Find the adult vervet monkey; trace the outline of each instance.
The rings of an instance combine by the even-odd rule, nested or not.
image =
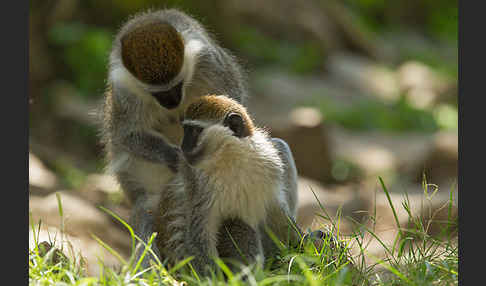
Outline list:
[[[183,132],[181,123],[185,109],[191,102],[200,96],[215,93],[224,94],[242,103],[247,94],[246,82],[240,67],[233,56],[214,41],[197,21],[184,13],[174,9],[144,12],[134,16],[123,25],[114,40],[110,58],[107,86],[102,114],[102,125],[101,134],[106,152],[107,170],[115,176],[132,204],[130,223],[135,229],[136,233],[146,242],[153,229],[153,217],[147,210],[153,209],[161,192],[176,173],[181,153],[180,148]]]

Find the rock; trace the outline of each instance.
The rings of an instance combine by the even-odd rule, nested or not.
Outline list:
[[[406,94],[408,100],[413,107],[420,109],[424,109],[432,107],[435,103],[437,101],[438,95],[437,93],[430,89],[414,88],[409,89]]]
[[[410,55],[423,55],[427,57],[439,59],[445,63],[445,65],[450,66],[457,65],[458,61],[457,45],[445,45],[439,41],[439,42],[418,31],[407,31],[403,30],[399,33],[393,32],[388,32],[381,34],[382,44],[386,46],[388,51],[390,51],[390,62],[402,62],[410,58]]]
[[[397,71],[397,75],[401,91],[405,93],[410,103],[415,107],[424,109],[432,106],[438,103],[439,97],[445,94],[446,98],[448,93],[453,85],[452,81],[436,73],[429,67],[422,63],[415,61],[409,61],[402,64]]]
[[[104,174],[89,174],[86,178],[83,184],[79,189],[80,195],[84,198],[95,204],[103,204],[108,202],[110,196],[116,196],[123,197],[123,195],[119,185],[116,180],[112,176]]]
[[[337,34],[337,26],[324,15],[322,9],[313,1],[304,1],[297,3],[288,0],[278,1],[266,1],[264,2],[253,0],[244,3],[232,0],[233,1],[226,1],[225,7],[229,17],[235,18],[239,19],[240,24],[245,22],[253,26],[256,20],[259,24],[259,29],[271,35],[294,39],[305,39],[308,41],[318,42],[326,52],[331,52],[343,45]],[[253,19],[251,23],[247,19]]]
[[[108,215],[95,207],[87,201],[72,194],[68,191],[59,191],[63,214],[62,219],[60,214],[56,194],[52,194],[45,197],[29,196],[29,209],[32,214],[32,218],[34,222],[42,221],[44,225],[59,227],[63,224],[65,233],[74,236],[85,236],[89,237],[91,233],[96,235],[109,245],[123,250],[128,251],[130,246],[130,238],[128,232],[120,230],[112,221]]]
[[[62,264],[69,263],[69,259],[68,258],[58,247],[54,246],[54,244],[46,241],[41,242],[37,244],[38,255],[43,258],[48,260],[46,262],[50,264],[50,265],[54,265],[60,263]]]
[[[332,78],[320,75],[316,76],[299,76],[282,71],[278,69],[267,68],[256,70],[250,74],[249,85],[252,87],[254,95],[248,98],[248,102],[249,110],[256,115],[254,120],[261,120],[262,123],[268,124],[272,123],[277,124],[280,117],[287,116],[291,109],[304,104],[309,105],[313,105],[321,100],[326,98],[338,101],[343,104],[352,104],[351,99],[360,98],[364,95],[359,91],[354,90],[336,81]],[[273,120],[274,114],[277,119]]]
[[[273,137],[280,137],[288,143],[292,151],[300,174],[326,183],[335,181],[331,174],[331,155],[329,148],[328,126],[324,117],[318,108],[298,106],[306,103],[311,105],[325,97],[338,100],[344,104],[350,103],[352,98],[360,96],[355,93],[351,93],[344,88],[333,84],[325,80],[309,77],[300,78],[284,73],[266,70],[259,71],[252,81],[258,94],[249,98],[248,105],[250,113],[258,125],[266,127]]]
[[[275,126],[271,129],[271,133],[272,137],[280,138],[287,142],[293,154],[295,162],[297,167],[298,173],[304,176],[318,180],[322,182],[329,182],[332,178],[330,173],[331,169],[331,161],[325,127],[320,112],[313,108],[295,108],[290,114],[286,123]]]
[[[343,84],[325,76],[298,76],[276,69],[268,68],[254,71],[249,78],[249,84],[252,88],[253,95],[248,98],[247,106],[255,121],[259,124],[267,126],[272,128],[286,123],[289,118],[289,113],[294,109],[298,107],[307,106],[315,107],[326,101],[336,102],[340,105],[347,106],[354,104],[354,100],[363,97],[363,93],[359,91],[352,89]]]
[[[108,194],[118,193],[120,190],[119,184],[117,183],[116,179],[111,176],[103,174],[91,174],[87,176],[84,186],[88,189],[95,191],[99,191]]]
[[[399,97],[400,93],[399,84],[395,74],[393,71],[366,58],[350,54],[340,53],[332,56],[328,59],[327,66],[328,71],[335,79],[353,87],[355,90],[363,91],[371,96],[376,96],[381,99],[390,102],[396,101]]]
[[[315,108],[307,107],[299,107],[301,108],[296,108],[291,112],[290,116],[290,120],[297,126],[305,127],[308,128],[312,128],[316,126],[318,126],[322,124],[323,117],[319,110]]]
[[[382,243],[391,248],[398,234],[398,230],[392,209],[385,194],[380,188],[361,188],[361,198],[367,202],[368,207],[367,214],[363,214],[364,218],[363,223],[369,230],[363,230],[363,243],[368,266],[380,259],[388,257]],[[422,221],[428,235],[437,236],[443,235],[442,230],[447,226],[446,222],[448,218],[448,206],[450,194],[443,192],[430,193],[426,197],[420,186],[415,185],[406,188],[410,205],[410,209],[413,217],[418,218]],[[418,228],[410,223],[408,214],[402,204],[405,199],[405,193],[390,192],[390,197],[398,218],[399,223],[404,233],[411,237],[419,238],[413,232],[407,232],[407,230]],[[457,219],[458,215],[457,204],[457,195],[455,195],[453,201],[451,212],[451,217],[456,223],[450,226],[452,232],[457,231]],[[357,243],[351,243],[351,253],[354,255],[359,255],[361,251]],[[416,239],[411,243],[420,243],[420,239]],[[371,216],[366,219],[366,215]],[[372,236],[369,231],[374,233]],[[376,235],[380,240],[373,236]]]
[[[227,27],[238,26],[245,28],[257,29],[258,33],[268,38],[282,40],[297,44],[308,43],[315,45],[327,55],[351,47],[355,51],[375,58],[380,56],[379,45],[375,36],[371,30],[365,32],[366,28],[357,24],[351,13],[344,7],[340,1],[327,1],[323,3],[311,0],[296,1],[288,0],[273,0],[265,1],[251,0],[243,2],[235,0],[225,1],[212,1],[211,5],[201,5],[197,8],[209,15],[216,6],[220,12],[218,18],[212,20],[212,26],[217,27],[224,38],[234,39],[236,33]],[[239,45],[234,49],[242,49]]]
[[[121,265],[120,261],[90,236],[85,235],[79,236],[70,235],[65,233],[63,234],[59,228],[42,224],[40,230],[38,229],[38,225],[34,225],[34,230],[29,226],[29,250],[33,250],[35,246],[35,241],[42,242],[50,242],[72,261],[74,261],[76,265],[82,265],[85,270],[87,275],[96,277],[99,276],[102,270],[98,261],[101,258],[105,266],[114,269],[118,269]],[[121,250],[113,247],[125,260],[128,257],[126,251]],[[102,241],[106,242],[103,237],[98,236]]]
[[[407,91],[411,89],[418,89],[431,90],[437,92],[444,90],[449,86],[448,81],[429,67],[421,62],[413,61],[407,61],[402,64],[397,70],[397,75],[401,91]]]
[[[331,222],[321,217],[327,217],[327,214],[336,223],[338,210],[341,212],[340,229],[340,233],[350,233],[352,230],[352,224],[348,217],[360,221],[362,217],[359,212],[368,209],[366,201],[361,198],[355,187],[351,186],[325,187],[320,183],[314,180],[302,177],[299,177],[298,185],[299,197],[297,223],[304,229],[322,229],[325,225],[330,226]]]
[[[357,166],[362,172],[364,179],[369,178],[374,181],[380,176],[387,175],[390,180],[390,174],[395,173],[399,173],[402,178],[409,181],[414,181],[405,177],[415,176],[416,162],[422,162],[432,148],[434,137],[431,135],[417,133],[395,134],[385,133],[376,131],[358,132],[352,132],[335,126],[329,129],[330,149],[336,160],[343,160]]]
[[[397,185],[398,187],[412,183],[422,183],[424,170],[428,182],[440,185],[440,189],[449,189],[452,183],[457,180],[458,144],[457,131],[440,132],[436,134],[404,133],[398,134],[383,133],[376,131],[352,132],[335,126],[328,129],[331,154],[334,154],[333,169],[338,160],[343,160],[359,168],[362,179],[370,179],[374,184],[379,176],[386,178],[386,185],[391,186]]]
[[[424,171],[428,182],[429,182],[441,185],[442,188],[449,188],[451,183],[457,181],[458,171],[458,136],[457,131],[450,131],[446,132],[440,132],[434,135],[431,149],[424,159],[415,164],[416,169],[415,178],[417,182],[421,182],[423,177],[422,175]]]
[[[298,77],[292,76],[290,74],[273,70],[260,70],[253,73],[249,80],[249,84],[253,87],[255,95],[248,98],[248,106],[249,110],[254,117],[256,122],[262,124],[272,127],[279,124],[283,120],[285,121],[291,109],[295,107],[298,102],[312,99],[312,94],[319,92],[320,88],[317,84],[311,85],[310,80],[303,79]]]
[[[423,190],[419,185],[411,188],[407,189],[409,204],[412,217],[421,219],[426,227],[430,222],[430,226],[426,230],[429,235],[435,235],[440,234],[441,227],[446,226],[448,205],[450,197],[450,193],[444,192],[438,192],[434,193],[431,191],[425,196]],[[393,212],[385,193],[377,191],[381,193],[376,193],[376,205],[375,204],[375,196],[370,194],[362,197],[368,198],[369,214],[373,215],[376,206],[375,221],[376,225],[374,227],[376,233],[390,232],[390,236],[397,232],[397,226]],[[406,199],[405,193],[394,193],[390,192],[390,198],[395,209],[400,226],[405,230],[408,228],[417,228],[409,222],[410,216],[402,204]],[[452,201],[452,219],[457,219],[457,198]]]
[[[85,172],[81,170],[89,170],[93,169],[93,162],[101,157],[93,152],[86,156],[86,150],[82,150],[76,149],[76,152],[70,152],[61,147],[58,142],[63,142],[62,139],[56,138],[51,138],[51,132],[59,133],[59,129],[55,130],[55,129],[60,127],[54,123],[51,123],[53,129],[47,130],[42,130],[42,128],[36,128],[36,133],[41,131],[47,133],[49,138],[45,140],[39,140],[40,133],[35,136],[31,136],[29,139],[29,147],[30,151],[47,164],[52,165],[59,165],[66,167],[77,169],[82,173]],[[83,141],[84,146],[88,144]],[[63,187],[60,183],[58,187]],[[79,141],[78,144],[82,145]]]
[[[39,195],[46,195],[52,192],[58,185],[58,180],[55,174],[46,168],[39,158],[33,154],[29,152],[29,193]]]

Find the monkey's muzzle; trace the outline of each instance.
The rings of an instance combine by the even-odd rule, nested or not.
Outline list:
[[[193,125],[187,125],[183,125],[184,131],[183,139],[181,147],[184,155],[188,161],[190,163],[194,162],[202,151],[203,150],[196,150],[196,149],[200,135],[203,130],[203,128],[199,126]]]
[[[169,90],[167,91],[158,92],[152,93],[152,96],[157,100],[160,105],[168,109],[172,109],[178,107],[180,103],[182,100],[182,87],[183,83],[181,82]]]

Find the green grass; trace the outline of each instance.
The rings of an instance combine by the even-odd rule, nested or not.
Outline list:
[[[442,223],[442,233],[433,237],[427,233],[433,219],[425,222],[412,212],[406,195],[401,206],[393,205],[390,199],[389,204],[394,214],[398,207],[404,208],[409,215],[409,222],[406,227],[400,225],[396,217],[398,231],[393,245],[381,244],[387,256],[379,260],[368,253],[366,233],[382,241],[374,231],[374,214],[370,214],[367,223],[356,223],[355,232],[351,235],[340,234],[340,223],[342,219],[339,211],[333,220],[321,204],[321,217],[329,221],[328,230],[334,233],[340,247],[332,247],[332,243],[327,239],[322,242],[323,246],[319,252],[312,242],[303,243],[298,247],[288,247],[281,244],[281,254],[263,268],[252,266],[243,268],[241,273],[232,273],[229,267],[221,261],[216,261],[217,267],[211,277],[205,278],[196,274],[190,266],[190,258],[167,270],[159,260],[149,270],[141,270],[140,263],[134,257],[124,258],[116,252],[100,238],[92,236],[106,249],[119,259],[121,266],[118,270],[107,267],[100,260],[101,274],[97,277],[86,276],[83,260],[71,260],[65,254],[70,250],[55,246],[57,242],[41,242],[34,236],[35,247],[29,251],[29,285],[36,285],[458,285],[457,219],[452,216],[453,194],[451,189],[450,202],[444,206],[448,211],[448,219]],[[104,209],[126,227],[131,235],[133,249],[140,240],[134,233],[130,226],[109,210]],[[436,193],[427,191],[430,186],[424,179],[424,204]],[[389,192],[380,177],[381,188],[389,198]],[[353,256],[349,250],[352,246],[357,251]],[[60,216],[64,214],[59,200]],[[145,255],[153,255],[150,250],[146,249]],[[154,234],[148,244],[152,244],[156,236]],[[37,229],[31,220],[33,230]],[[436,214],[430,214],[431,218]]]
[[[413,107],[405,96],[401,96],[396,102],[386,103],[378,99],[370,98],[353,99],[351,103],[344,103],[329,97],[316,97],[315,101],[301,102],[301,106],[315,106],[319,108],[328,122],[332,122],[350,130],[364,131],[375,130],[390,132],[416,132],[431,133],[442,130],[455,128],[453,120],[458,111],[451,107],[445,110],[440,110],[434,113],[435,110],[424,110]]]

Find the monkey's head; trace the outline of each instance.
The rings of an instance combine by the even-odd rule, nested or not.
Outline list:
[[[182,145],[182,150],[188,162],[192,164],[203,158],[212,157],[213,159],[215,155],[225,153],[226,156],[233,156],[229,153],[239,152],[238,149],[246,149],[245,145],[250,145],[252,136],[257,131],[252,121],[245,108],[234,100],[226,96],[207,95],[199,98],[188,106],[185,112],[185,118],[183,122],[184,135]]]
[[[183,174],[190,174],[194,171],[200,176],[208,178],[213,187],[241,191],[250,189],[256,192],[263,189],[270,190],[276,190],[273,186],[277,186],[281,180],[283,172],[283,164],[278,151],[267,132],[255,126],[245,108],[234,100],[227,97],[210,95],[200,97],[188,106],[183,123],[184,134],[181,148],[185,159],[181,161]]]
[[[138,80],[144,84],[154,87],[156,91],[150,93],[161,105],[169,109],[179,106],[182,99],[182,91],[183,83],[182,79],[177,79],[183,67],[184,59],[184,43],[180,34],[173,26],[166,22],[155,19],[150,19],[138,23],[132,24],[123,31],[120,39],[121,47],[121,60],[125,68]]]

